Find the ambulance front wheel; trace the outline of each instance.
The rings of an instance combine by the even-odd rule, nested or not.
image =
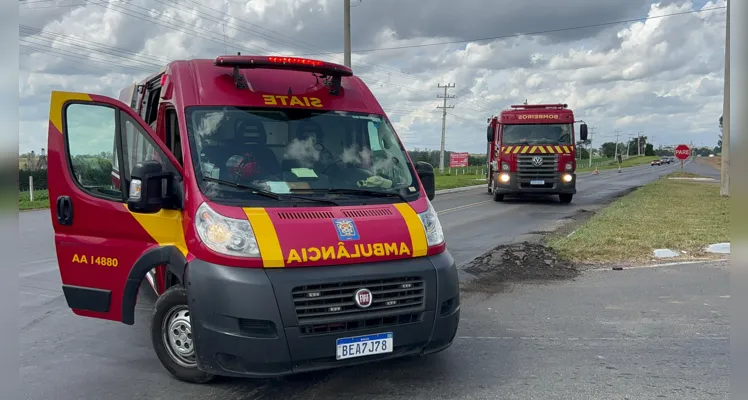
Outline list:
[[[189,310],[187,306],[187,291],[182,285],[175,285],[164,292],[155,303],[151,320],[151,340],[157,356],[165,368],[178,379],[182,381],[201,384],[207,383],[214,379],[214,375],[198,370],[197,365]]]

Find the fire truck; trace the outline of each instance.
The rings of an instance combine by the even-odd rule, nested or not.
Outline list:
[[[500,115],[488,119],[487,136],[487,171],[488,192],[497,203],[503,201],[506,195],[541,194],[542,195],[557,194],[561,203],[570,203],[576,191],[576,154],[574,125],[575,121],[573,111],[565,104],[512,105],[510,109],[501,111]],[[581,123],[579,131],[579,141],[587,140],[587,124]]]

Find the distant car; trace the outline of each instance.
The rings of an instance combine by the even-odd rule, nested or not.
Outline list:
[[[652,166],[661,166],[662,164],[661,160],[652,160],[651,165]]]
[[[670,164],[672,162],[670,158],[671,157],[664,157],[660,159],[662,165],[663,164]]]

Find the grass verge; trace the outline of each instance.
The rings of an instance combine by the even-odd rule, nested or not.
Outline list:
[[[653,250],[661,248],[687,252],[682,258],[704,256],[704,247],[712,243],[729,242],[729,199],[719,196],[719,186],[712,183],[668,179],[670,174],[619,199],[592,217],[570,235],[550,235],[545,242],[563,257],[573,262],[603,264],[653,261]]]
[[[642,165],[646,164],[650,164],[652,160],[658,159],[661,157],[653,156],[637,156],[635,157],[631,157],[621,163],[621,167],[624,168]],[[582,167],[577,168],[577,172],[583,172],[594,171],[595,167],[596,166],[590,167],[585,166],[587,160],[578,161],[577,165]],[[598,170],[602,170],[617,169],[619,165],[613,159],[611,164],[599,165],[597,166]]]
[[[20,192],[18,200],[19,202],[19,210],[31,210],[49,208],[49,196],[47,190],[34,190],[34,199],[35,200],[31,201],[29,192]]]
[[[436,190],[448,189],[485,184],[486,184],[485,175],[470,174],[462,175],[437,175],[435,177],[435,182]]]

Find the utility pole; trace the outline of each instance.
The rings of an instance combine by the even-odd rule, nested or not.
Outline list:
[[[628,135],[628,140],[626,145],[627,149],[627,160],[630,156],[630,145],[632,144],[633,140],[632,141],[633,135]]]
[[[351,66],[351,43],[350,20],[350,8],[351,10],[350,0],[344,0],[344,65],[350,68]]]
[[[729,196],[729,157],[730,135],[730,0],[727,0],[726,33],[725,62],[724,83],[723,108],[723,122],[722,143],[720,192],[721,196]]]
[[[440,173],[444,173],[445,140],[446,126],[446,110],[449,108],[454,108],[454,105],[450,106],[447,106],[447,99],[456,97],[453,95],[447,95],[447,90],[450,88],[454,88],[456,84],[448,84],[443,86],[440,84],[438,84],[438,88],[444,88],[444,95],[437,95],[437,98],[443,98],[443,106],[436,106],[443,110],[442,123],[441,143],[440,152],[440,160],[439,167]]]
[[[590,133],[588,151],[589,164],[589,168],[593,167],[592,166],[592,138],[595,132],[596,128],[597,127],[590,127],[589,129]]]
[[[616,134],[615,152],[615,156],[614,157],[617,163],[618,159],[619,140],[620,132],[620,130],[616,130],[614,133]]]
[[[642,131],[640,131],[638,132],[637,141],[637,155],[640,156],[641,156],[641,143]]]

